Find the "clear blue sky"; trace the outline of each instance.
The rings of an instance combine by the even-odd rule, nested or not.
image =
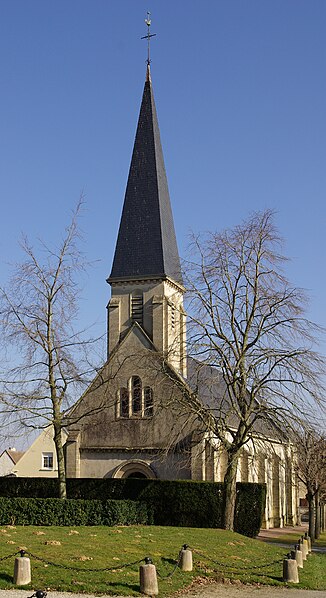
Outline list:
[[[152,12],[152,32],[157,34],[152,43],[152,77],[180,252],[184,254],[189,230],[221,229],[239,223],[254,209],[275,208],[278,227],[286,241],[285,251],[292,260],[287,272],[294,284],[306,288],[311,296],[310,317],[325,325],[326,123],[326,0],[93,0],[1,0],[0,41],[1,109],[0,114],[0,187],[1,211],[0,262],[1,284],[6,283],[8,272],[7,262],[21,259],[17,242],[22,230],[33,240],[39,235],[51,243],[57,240],[82,190],[86,196],[86,207],[82,221],[85,242],[83,248],[89,260],[99,260],[90,272],[83,291],[82,316],[88,323],[96,320],[104,333],[109,287],[104,281],[110,272],[145,75],[146,43],[139,38],[147,33],[144,21],[147,9]]]

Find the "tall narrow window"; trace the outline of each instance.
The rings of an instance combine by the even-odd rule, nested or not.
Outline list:
[[[132,410],[133,414],[141,414],[142,406],[142,386],[141,379],[137,376],[133,376],[132,379]]]
[[[145,387],[144,390],[144,413],[145,417],[149,417],[153,416],[153,392],[151,388],[149,387]]]
[[[137,322],[142,325],[143,323],[143,294],[141,293],[133,293],[131,297],[131,316],[132,320]]]
[[[120,417],[128,417],[129,415],[129,396],[128,389],[126,388],[121,388],[120,391]]]

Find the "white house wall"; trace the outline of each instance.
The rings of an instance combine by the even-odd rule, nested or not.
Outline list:
[[[13,468],[12,473],[19,477],[48,477],[50,478],[57,477],[58,473],[57,463],[54,440],[53,439],[53,430],[52,426],[49,426],[40,433],[40,434]],[[43,456],[47,454],[52,454],[53,458],[53,468],[45,468],[43,465]]]
[[[0,476],[6,476],[10,474],[11,474],[12,470],[15,466],[14,462],[12,460],[6,452],[4,451],[0,457]]]

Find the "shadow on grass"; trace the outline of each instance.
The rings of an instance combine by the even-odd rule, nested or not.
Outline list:
[[[269,574],[259,573],[255,573],[255,577],[262,578],[265,580],[270,580],[268,579],[275,581],[284,583],[283,581],[283,577]]]
[[[265,576],[265,580],[266,578],[267,577],[267,579],[268,579],[283,583],[284,583],[283,577],[282,576],[268,575],[268,576]],[[264,577],[263,574],[261,577]]]
[[[140,594],[140,589],[139,585],[134,584],[130,584],[121,582],[108,582],[108,584],[107,584],[109,588],[117,588],[117,589],[121,588],[125,588],[130,591],[132,591],[131,590]]]
[[[284,538],[279,537],[275,538],[263,539],[259,538],[258,540],[266,544],[276,545],[281,546],[287,546],[297,544],[299,540],[300,539],[296,537],[290,538]]]
[[[4,573],[0,573],[0,580],[2,580],[6,582],[9,582],[13,584],[13,577],[9,575]]]
[[[176,560],[171,558],[169,558],[161,557],[161,559],[162,563],[166,563],[174,566],[176,565]]]

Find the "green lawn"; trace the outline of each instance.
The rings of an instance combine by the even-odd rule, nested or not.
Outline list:
[[[167,595],[186,587],[198,578],[210,578],[217,579],[228,578],[240,580],[244,583],[257,583],[282,586],[282,562],[274,563],[284,557],[284,548],[250,539],[235,533],[214,529],[206,529],[132,526],[128,527],[80,527],[76,528],[58,527],[17,527],[5,526],[0,529],[0,559],[23,548],[31,553],[32,577],[31,588],[94,593],[107,593],[127,595],[139,595],[139,564],[123,567],[147,556],[151,556],[162,578],[158,578],[160,594]],[[310,556],[300,576],[300,584],[295,587],[315,589],[326,589],[326,554]],[[162,579],[172,573],[180,548],[185,542],[194,550],[194,569],[192,573],[183,573],[178,568],[170,578]],[[0,589],[12,588],[14,557],[0,561]],[[92,572],[91,569],[100,569],[113,566],[112,571]],[[68,568],[62,568],[49,563],[60,565]]]

